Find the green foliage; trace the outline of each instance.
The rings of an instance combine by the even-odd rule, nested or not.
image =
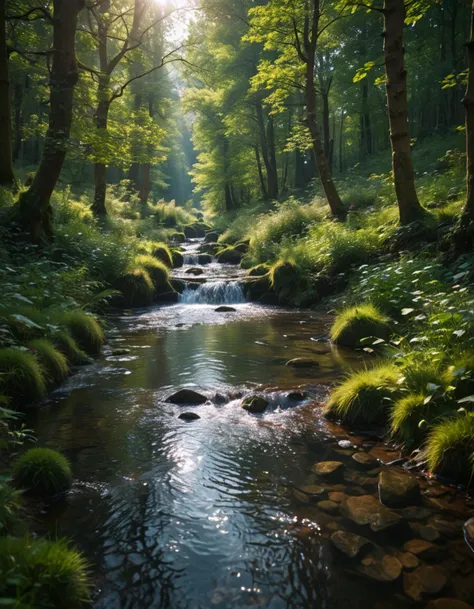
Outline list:
[[[89,600],[90,588],[87,564],[80,552],[70,548],[65,540],[51,541],[24,538],[2,537],[0,541],[0,595],[5,604],[15,609],[24,609],[28,607],[38,609],[83,609]]]
[[[69,373],[69,368],[66,356],[49,341],[45,339],[37,339],[30,342],[28,346],[37,357],[44,371],[45,377],[54,383],[59,383],[65,379]]]
[[[363,338],[372,337],[387,340],[392,332],[389,323],[389,319],[371,304],[361,304],[343,310],[337,316],[330,331],[330,337],[333,342],[344,346],[355,347],[360,345]]]
[[[21,499],[21,491],[13,488],[4,480],[0,479],[0,538],[7,535],[15,535],[19,533],[24,529],[24,525],[20,517]]]
[[[139,267],[143,267],[151,278],[156,289],[158,289],[168,285],[169,279],[169,274],[167,266],[161,261],[151,255],[138,255],[135,259],[135,264]]]
[[[167,228],[178,228],[193,223],[195,219],[194,215],[182,207],[177,206],[174,201],[167,203],[160,201],[156,205],[150,204],[148,206],[148,212],[153,218],[157,225],[161,225]]]
[[[58,493],[63,492],[69,489],[72,483],[72,473],[67,459],[61,454],[48,448],[32,448],[16,459],[13,464],[13,479],[17,487],[22,488],[33,494],[44,497],[50,497]]]
[[[294,300],[295,295],[299,293],[301,278],[299,269],[293,260],[289,259],[285,260],[279,260],[269,269],[269,277],[271,286],[277,295],[280,304],[291,304]]]
[[[148,246],[147,251],[143,252],[153,256],[165,264],[169,268],[173,268],[173,253],[167,244],[162,242],[157,242],[151,241]]]
[[[472,483],[474,472],[474,412],[459,414],[435,427],[429,436],[422,457],[427,459],[429,470],[433,473],[468,484]]]
[[[388,419],[390,407],[393,399],[397,397],[398,383],[400,376],[399,370],[393,364],[382,364],[368,370],[363,370],[353,373],[340,385],[332,392],[325,410],[325,415],[330,418],[335,418],[349,424],[364,425],[385,424]]]
[[[138,307],[147,306],[151,304],[153,300],[155,292],[155,286],[148,272],[143,267],[137,266],[129,269],[129,271],[116,282],[116,287],[120,290],[122,297],[117,304],[124,307]]]
[[[46,387],[43,372],[39,362],[33,353],[15,348],[5,348],[0,350],[0,384],[2,392],[10,398],[14,404],[22,404],[35,401],[43,397],[46,392]]]
[[[89,358],[83,349],[80,349],[77,343],[68,331],[64,330],[65,331],[60,331],[54,335],[54,343],[57,348],[66,358],[72,365],[82,365],[89,362]]]
[[[91,315],[82,311],[70,311],[62,315],[61,322],[68,330],[76,342],[80,349],[90,354],[98,354],[104,341],[104,333],[98,321]]]
[[[429,394],[417,393],[407,395],[395,403],[391,415],[391,431],[394,437],[401,441],[404,445],[408,447],[414,444],[419,445],[431,429],[445,417],[453,414],[453,410],[449,403],[442,399],[432,399]]]

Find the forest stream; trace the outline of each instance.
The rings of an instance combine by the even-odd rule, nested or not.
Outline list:
[[[326,397],[329,385],[346,371],[366,364],[362,353],[334,349],[326,337],[331,318],[316,310],[289,310],[246,303],[239,283],[241,268],[212,263],[195,276],[198,285],[184,291],[178,304],[128,311],[109,319],[109,341],[100,358],[74,375],[50,397],[48,405],[29,415],[38,443],[62,450],[70,460],[76,481],[66,500],[46,509],[35,524],[36,530],[73,539],[93,566],[95,609],[185,609],[266,607],[274,609],[354,609],[406,607],[420,598],[448,596],[471,602],[474,595],[472,556],[461,531],[468,512],[463,494],[420,476],[421,504],[380,513],[379,528],[357,524],[359,516],[341,509],[347,498],[376,497],[379,470],[402,456],[373,437],[353,435],[322,418],[320,404]],[[330,539],[337,531],[362,534],[368,541],[366,551],[353,562]],[[191,388],[209,398],[200,406],[179,406],[165,400],[181,388]],[[255,391],[271,402],[264,414],[250,414],[241,408],[242,397]],[[175,276],[188,281],[199,241],[185,244],[185,266]],[[342,462],[338,471],[325,479],[311,471],[315,463],[327,461]],[[294,368],[284,364],[294,357],[316,357],[318,367]],[[178,418],[181,413],[191,411],[201,418],[189,422]],[[442,581],[436,572],[440,564],[450,581]],[[235,311],[215,312],[217,305],[227,304]],[[352,458],[355,453],[370,455],[357,462]],[[396,572],[399,564],[404,568],[403,579]],[[426,540],[416,546],[413,536]]]

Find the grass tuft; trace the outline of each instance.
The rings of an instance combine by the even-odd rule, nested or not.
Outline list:
[[[43,397],[46,392],[46,386],[44,376],[40,364],[34,354],[26,351],[14,348],[5,348],[0,350],[0,380],[2,388],[2,393],[11,398],[13,404],[22,404],[35,401]]]
[[[53,341],[57,348],[67,359],[72,365],[83,365],[89,363],[89,357],[83,350],[79,348],[78,344],[67,330],[63,330],[56,334]]]
[[[447,401],[440,399],[437,400],[426,394],[420,393],[414,393],[406,396],[397,401],[394,406],[391,415],[391,433],[397,438],[407,447],[422,442],[434,424],[439,423],[441,419],[452,413],[452,409]]]
[[[162,288],[168,285],[169,281],[169,274],[167,266],[161,261],[150,255],[142,255],[144,254],[136,256],[135,261],[136,265],[144,268],[151,278],[156,289]]]
[[[368,337],[374,337],[386,340],[390,337],[391,331],[389,324],[389,319],[372,304],[361,304],[353,307],[347,308],[338,314],[330,332],[330,337],[333,342],[344,346],[353,347],[359,346],[362,339]]]
[[[49,448],[32,448],[20,456],[13,464],[13,478],[16,486],[22,488],[42,497],[49,497],[69,489],[72,483],[72,475],[68,461],[63,455]]]
[[[104,341],[104,334],[102,329],[95,317],[82,311],[71,311],[63,315],[60,323],[66,327],[76,342],[80,349],[90,354],[98,354]]]
[[[154,284],[148,272],[143,267],[137,266],[129,269],[129,271],[116,282],[116,286],[121,292],[123,297],[120,302],[121,306],[128,307],[141,307],[150,305],[153,301],[155,290]]]
[[[43,339],[37,339],[30,342],[28,346],[35,353],[41,364],[47,378],[54,383],[59,383],[65,379],[69,373],[69,366],[66,356],[53,345],[49,340]]]

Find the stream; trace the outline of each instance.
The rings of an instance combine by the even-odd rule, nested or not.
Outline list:
[[[70,460],[76,483],[66,500],[45,509],[36,526],[39,532],[71,538],[93,564],[95,609],[232,609],[254,607],[277,609],[391,609],[414,605],[417,592],[413,575],[424,565],[441,587],[424,582],[418,601],[447,597],[474,602],[474,556],[464,541],[461,528],[474,503],[456,490],[421,477],[422,505],[399,510],[401,527],[375,532],[357,525],[340,507],[348,497],[376,496],[379,469],[401,455],[370,436],[358,436],[326,421],[320,413],[330,385],[348,370],[367,365],[361,353],[333,349],[326,337],[332,319],[319,311],[289,310],[244,302],[241,268],[211,263],[196,278],[197,285],[185,289],[178,304],[131,311],[109,318],[108,343],[99,360],[83,368],[51,395],[48,404],[31,415],[30,422],[41,444],[63,451]],[[334,546],[330,536],[341,530],[362,534],[372,543],[363,558],[350,559]],[[179,406],[165,400],[181,388],[192,388],[209,399],[200,406]],[[331,460],[343,463],[344,476],[321,481],[311,468],[315,463]],[[250,414],[241,408],[242,397],[255,391],[271,402],[264,414]],[[185,243],[186,265],[175,273],[179,279],[196,282],[191,273],[200,242]],[[394,556],[404,571],[391,581],[378,566]],[[284,364],[296,357],[316,357],[319,367],[295,369]],[[429,539],[434,551],[407,551],[404,545],[414,539]],[[351,457],[357,451],[380,460],[362,471]],[[200,419],[189,422],[177,418],[184,410],[198,414]],[[236,309],[222,313],[214,311],[220,303]],[[299,402],[287,394],[293,391],[305,391]],[[445,572],[446,582],[435,576]]]

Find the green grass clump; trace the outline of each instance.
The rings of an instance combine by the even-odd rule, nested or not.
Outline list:
[[[474,475],[474,412],[461,414],[455,418],[447,420],[435,427],[428,438],[425,449],[419,457],[427,459],[429,470],[433,473],[461,482],[468,485],[472,483]]]
[[[169,281],[169,274],[167,266],[161,261],[155,258],[151,255],[138,255],[135,259],[135,263],[140,267],[144,268],[151,278],[156,289],[158,289],[168,285]]]
[[[77,343],[68,331],[64,330],[54,335],[53,341],[58,350],[64,355],[71,364],[76,365],[83,365],[89,363],[89,356],[81,349],[80,349]]]
[[[44,497],[50,497],[58,493],[63,492],[69,489],[72,483],[72,473],[67,459],[61,454],[49,448],[32,448],[17,458],[13,465],[13,478],[16,486],[24,489],[36,495]]]
[[[301,279],[300,270],[293,259],[283,259],[278,261],[269,269],[269,277],[271,285],[277,296],[279,304],[292,304],[299,293],[301,288]]]
[[[68,547],[67,541],[63,540],[54,541],[34,540],[26,537],[22,538],[5,537],[0,539],[0,596],[4,599],[12,599],[7,605],[15,608],[56,609],[83,609],[89,600],[90,592],[87,564],[83,556],[77,551]]]
[[[152,242],[150,250],[150,254],[165,264],[169,268],[173,268],[173,254],[171,250],[167,244],[158,242]]]
[[[155,290],[154,284],[147,270],[140,266],[136,266],[129,269],[127,273],[116,281],[115,287],[122,293],[122,298],[119,303],[125,307],[141,307],[150,305],[153,301]]]
[[[49,340],[43,339],[37,339],[30,342],[28,346],[37,356],[42,366],[47,378],[54,383],[59,383],[65,379],[69,373],[69,366],[66,356],[53,345]]]
[[[421,442],[436,423],[453,412],[448,402],[443,399],[435,399],[431,396],[421,393],[414,393],[406,396],[397,401],[394,405],[391,415],[391,431],[394,437],[400,440],[407,447]]]
[[[61,319],[61,325],[65,326],[76,342],[80,349],[90,354],[98,354],[104,341],[104,333],[99,323],[93,316],[82,311],[72,311],[64,314]]]
[[[330,332],[330,337],[333,342],[344,346],[353,347],[359,346],[362,339],[368,337],[374,337],[386,340],[390,337],[391,331],[389,324],[389,319],[374,306],[371,304],[361,304],[356,306],[348,308],[338,314]]]
[[[329,418],[335,418],[350,424],[383,424],[387,422],[391,401],[395,397],[401,372],[392,364],[383,364],[374,368],[353,373],[340,385],[333,391],[325,409],[325,415]]]
[[[46,386],[43,372],[40,364],[34,354],[26,351],[14,348],[5,348],[0,350],[0,376],[2,387],[2,392],[11,399],[13,404],[22,404],[35,401],[45,396],[46,390]]]

